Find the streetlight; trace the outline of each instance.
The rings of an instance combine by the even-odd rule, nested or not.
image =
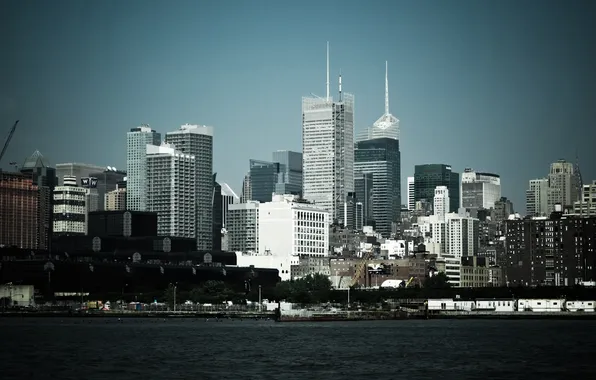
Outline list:
[[[259,312],[262,312],[262,289],[261,285],[258,286],[259,306]]]
[[[170,284],[173,288],[173,311],[176,312],[176,296],[177,286],[177,282],[175,283],[170,283]]]

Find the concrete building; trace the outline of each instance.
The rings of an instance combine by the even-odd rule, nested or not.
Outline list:
[[[492,216],[493,221],[497,222],[501,222],[508,219],[510,215],[514,214],[514,209],[513,204],[510,200],[505,197],[501,197],[498,201],[495,202],[494,209]]]
[[[149,125],[144,124],[138,127],[132,128],[127,134],[127,207],[129,210],[140,211],[147,211],[147,192],[148,184],[146,178],[146,174],[147,170],[146,165],[146,145],[160,146],[161,142],[161,134],[152,129]],[[98,170],[103,170],[103,167]]]
[[[195,156],[177,151],[173,145],[165,143],[159,146],[151,145],[146,145],[147,190],[146,205],[148,211],[158,213],[158,236],[196,238],[196,216],[197,198],[196,194],[197,188],[195,180],[196,168],[196,161]]]
[[[240,203],[247,203],[251,201],[252,200],[251,185],[250,172],[244,176],[242,186],[242,192],[240,198]]]
[[[415,184],[414,177],[407,177],[407,202],[408,210],[413,211],[415,210],[415,203],[416,205],[415,196]]]
[[[228,250],[237,252],[259,254],[259,202],[253,201],[236,204],[229,204],[226,216],[226,225],[228,245]]]
[[[448,253],[456,257],[473,256],[477,254],[479,249],[479,220],[471,217],[465,212],[463,208],[460,208],[459,212],[446,214],[446,219],[448,235]]]
[[[435,190],[437,186],[445,186],[449,189],[450,205],[449,209],[453,211],[458,210],[460,206],[460,187],[459,174],[452,171],[451,166],[442,164],[428,164],[424,165],[416,165],[414,178],[415,184],[415,202],[424,201],[432,205]]]
[[[444,221],[445,219],[445,215],[450,212],[449,205],[450,207],[449,191],[446,186],[439,186],[435,189],[435,193],[433,205],[434,214],[439,220]]]
[[[127,189],[125,184],[121,185],[117,185],[116,189],[106,193],[104,199],[105,211],[123,211],[127,209],[126,206]]]
[[[582,194],[581,199],[574,203],[574,213],[583,216],[596,216],[596,179],[591,184],[587,184],[583,185],[582,190]]]
[[[196,201],[196,229],[197,249],[202,250],[208,250],[212,249],[213,239],[213,218],[212,214],[213,210],[212,204],[213,194],[213,127],[207,126],[184,124],[176,131],[168,132],[165,137],[166,142],[174,145],[175,149],[185,154],[190,155],[195,157],[195,166],[196,170],[194,182]]]
[[[505,285],[504,278],[501,268],[495,266],[491,266],[487,257],[470,256],[468,257],[462,257],[461,266],[460,286],[469,288],[488,287],[497,287]]]
[[[89,189],[77,186],[77,177],[69,175],[65,175],[61,181],[63,185],[55,187],[53,195],[53,231],[54,235],[87,235],[87,221],[89,210],[89,204],[90,198],[88,195]]]
[[[259,204],[259,254],[268,251],[275,255],[306,256],[328,256],[329,240],[330,213],[322,208],[300,200],[297,196],[287,195],[275,195],[272,202]]]
[[[303,182],[303,197],[328,211],[332,220],[342,220],[343,205],[348,193],[354,192],[354,95],[341,92],[341,75],[339,79],[339,101],[334,101],[329,92],[329,50],[327,50],[327,93],[325,98],[315,97],[302,97],[302,108]]]
[[[467,167],[462,174],[461,181],[462,207],[469,209],[489,209],[494,208],[495,202],[501,198],[501,189],[500,176],[492,173],[477,172]]]
[[[546,216],[548,212],[548,198],[549,184],[548,179],[534,179],[529,181],[529,187],[526,193],[526,215],[531,216]]]
[[[275,194],[285,194],[302,195],[303,174],[302,165],[302,153],[286,150],[279,150],[272,153],[272,162],[276,162],[280,164],[283,171],[279,174],[277,182],[275,186]]]
[[[559,160],[551,164],[548,177],[549,183],[549,189],[548,200],[549,198],[548,213],[553,212],[556,204],[560,204],[564,207],[573,207],[574,203],[580,199],[581,195],[581,188],[579,185],[580,179],[579,174],[574,164],[563,160]]]
[[[17,173],[11,173],[0,171],[0,245],[5,246],[15,246],[24,249],[38,249],[40,246],[40,194],[39,187],[33,183],[33,179],[28,175]]]

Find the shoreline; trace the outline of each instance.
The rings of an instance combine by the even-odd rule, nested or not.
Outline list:
[[[252,312],[248,313],[220,312],[175,312],[171,311],[169,312],[93,312],[89,313],[69,312],[8,312],[0,313],[0,319],[5,318],[79,318],[83,319],[88,318],[94,319],[101,318],[136,319],[155,319],[159,318],[164,319],[275,319],[275,312]]]

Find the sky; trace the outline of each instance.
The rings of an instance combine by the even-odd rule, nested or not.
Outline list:
[[[443,163],[460,172],[468,167],[501,175],[503,195],[513,200],[516,210],[525,211],[525,190],[530,179],[546,176],[551,162],[564,158],[574,162],[578,155],[584,182],[596,180],[596,74],[596,1],[455,1],[360,1],[202,0],[52,1],[8,0],[0,2],[0,143],[4,140],[16,118],[21,121],[0,167],[10,170],[9,161],[22,162],[37,149],[53,164],[73,161],[126,168],[126,131],[145,122],[163,134],[187,123],[214,126],[214,172],[239,193],[250,159],[271,160],[271,152],[280,149],[301,151],[301,96],[325,95],[326,41],[330,42],[331,93],[337,94],[337,78],[341,69],[343,91],[355,94],[355,132],[372,124],[384,111],[385,60],[389,66],[390,110],[401,121],[402,203],[406,203],[406,177],[413,174],[415,164]]]

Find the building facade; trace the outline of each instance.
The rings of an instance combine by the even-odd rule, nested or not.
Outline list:
[[[174,146],[165,143],[159,146],[146,145],[147,189],[147,210],[158,214],[158,235],[187,238],[196,238],[196,203],[197,199],[196,194],[197,187],[195,182],[196,166],[195,156],[177,151]]]
[[[378,139],[366,140],[357,142],[355,146],[354,156],[355,158],[354,169],[356,173],[369,173],[373,175],[372,213],[372,217],[375,221],[375,230],[380,233],[385,237],[390,237],[393,229],[392,225],[400,220],[401,206],[401,182],[399,140],[388,138],[380,138]]]
[[[449,209],[454,212],[458,211],[460,204],[460,187],[459,174],[452,171],[451,166],[442,164],[428,164],[424,165],[415,165],[414,183],[415,195],[415,202],[424,201],[428,204],[433,202],[435,188],[438,186],[445,186],[449,189],[450,205]]]
[[[196,229],[197,249],[202,250],[210,250],[212,247],[212,240],[213,228],[212,224],[213,172],[213,127],[206,126],[184,124],[178,130],[166,133],[165,142],[174,145],[175,149],[185,154],[190,155],[195,157],[196,165],[196,172],[194,182],[196,198]]]
[[[146,163],[146,145],[160,146],[161,142],[161,135],[144,123],[141,127],[132,128],[127,134],[127,208],[136,211],[147,211],[147,185],[146,175],[147,170]]]
[[[89,200],[88,189],[78,186],[77,181],[77,177],[70,175],[65,175],[61,181],[63,185],[55,187],[53,194],[53,235],[87,235],[88,204]]]
[[[355,179],[354,184],[357,204],[361,203],[361,213],[358,219],[361,220],[360,224],[365,225],[372,225],[373,219],[372,207],[373,201],[373,173],[355,173]]]
[[[492,173],[477,172],[467,167],[462,174],[461,181],[461,186],[462,202],[461,207],[471,210],[488,209],[494,208],[495,204],[501,197],[501,189],[500,176]]]
[[[587,184],[583,185],[582,190],[582,194],[581,199],[574,203],[574,213],[583,216],[596,216],[596,179],[591,184]]]
[[[0,171],[0,245],[7,246],[14,246],[25,249],[36,249],[40,248],[40,194],[39,187],[33,183],[33,179],[28,175],[17,173],[11,173]]]
[[[408,210],[413,211],[415,210],[416,203],[415,198],[415,184],[414,177],[407,177],[407,202]]]
[[[118,187],[114,190],[107,192],[104,197],[104,203],[105,211],[122,211],[126,210],[126,193],[127,191],[125,182],[120,184],[116,186]]]
[[[279,175],[275,188],[275,194],[285,194],[302,195],[302,184],[303,180],[302,161],[302,153],[285,150],[279,150],[272,153],[272,161],[280,164],[283,171]]]
[[[548,212],[548,192],[549,190],[548,179],[534,179],[529,181],[529,187],[526,193],[526,215],[531,216],[546,216]]]
[[[285,166],[277,162],[270,162],[250,159],[250,169],[249,170],[251,191],[251,200],[262,202],[270,202],[275,192],[279,177],[284,175],[283,174],[286,170]]]
[[[228,250],[237,252],[250,253],[259,253],[259,202],[253,201],[249,202],[229,205],[226,217],[226,225],[228,246]]]

